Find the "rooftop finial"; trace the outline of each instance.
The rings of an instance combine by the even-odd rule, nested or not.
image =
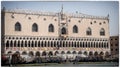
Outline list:
[[[63,5],[62,3],[61,12],[63,15]]]
[[[108,20],[109,18],[109,13],[107,16]]]

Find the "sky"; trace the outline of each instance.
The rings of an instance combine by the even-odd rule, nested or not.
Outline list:
[[[109,13],[109,20],[110,36],[114,36],[119,35],[119,2],[117,1],[45,1],[47,2],[43,1],[2,1],[1,3],[1,7],[3,7],[3,6],[7,9],[16,9],[14,8],[23,9],[27,9],[36,11],[55,12],[59,12],[61,11],[61,7],[63,4],[63,8],[64,12],[72,13],[76,13],[77,10],[79,12],[77,13],[82,13],[90,15],[101,16],[107,16]]]

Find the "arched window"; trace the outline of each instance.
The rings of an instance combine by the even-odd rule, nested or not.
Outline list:
[[[15,31],[21,31],[21,25],[18,21],[15,25]]]
[[[13,45],[13,41],[11,39],[10,46],[11,48]]]
[[[46,43],[47,44],[45,40],[44,45],[44,47],[46,47]]]
[[[24,44],[23,40],[22,39],[21,46],[22,48]]]
[[[34,46],[34,42],[32,40],[32,48]]]
[[[66,34],[66,28],[64,26],[61,30],[62,35],[63,34]]]
[[[41,47],[43,47],[43,40],[41,43]]]
[[[60,53],[57,51],[53,54],[56,55]]]
[[[29,40],[28,45],[29,48],[31,44]]]
[[[40,40],[38,43],[38,47],[40,47]]]
[[[75,24],[73,27],[73,33],[78,33],[78,28]]]
[[[35,47],[37,47],[37,41],[35,41]]]
[[[25,47],[27,47],[27,41],[25,41]]]
[[[14,41],[14,47],[16,47],[16,41]]]
[[[38,32],[38,26],[35,22],[32,26],[32,32]]]
[[[48,28],[49,32],[54,32],[54,27],[51,23],[49,26],[49,30]]]
[[[54,40],[54,47],[56,47],[56,42]]]
[[[20,41],[18,41],[18,47],[20,47]]]
[[[62,50],[61,54],[65,54],[64,50],[63,52]]]
[[[86,32],[86,35],[92,35],[92,31],[90,27],[89,26]]]
[[[105,35],[105,31],[104,28],[101,28],[100,31],[100,36],[104,36]]]

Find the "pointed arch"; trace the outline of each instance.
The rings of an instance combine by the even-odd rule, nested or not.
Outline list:
[[[31,50],[29,53],[29,56],[34,56],[34,54]]]
[[[21,47],[23,47],[24,43],[22,39],[21,43]]]
[[[98,48],[98,42],[96,42],[96,48]]]
[[[38,41],[38,47],[40,47],[40,41]]]
[[[14,42],[14,47],[16,47],[16,39]]]
[[[18,51],[14,52],[17,54],[20,54],[20,52]]]
[[[18,41],[18,47],[20,47],[20,41]]]
[[[61,42],[63,43],[63,47],[65,47],[65,41]]]
[[[44,47],[48,46],[47,45],[47,42],[45,40],[44,42]]]
[[[89,56],[93,56],[93,52],[91,50],[89,53]]]
[[[7,54],[12,54],[12,51],[8,51]]]
[[[56,50],[54,54],[55,55],[59,54],[58,50],[57,52]]]
[[[35,47],[37,47],[37,41],[35,41]]]
[[[85,44],[85,47],[87,47],[87,41]]]
[[[85,44],[83,41],[83,48]]]
[[[109,52],[107,50],[105,53],[105,57],[109,57]]]
[[[7,47],[9,47],[9,41],[7,39],[6,46]]]
[[[11,48],[13,45],[13,41],[11,39],[10,46]]]
[[[62,50],[61,54],[65,54],[64,50],[63,52]]]
[[[56,47],[56,41],[54,41],[54,47]]]
[[[92,30],[89,26],[86,31],[86,35],[92,35]]]
[[[82,54],[82,51],[79,51],[78,54]]]
[[[28,52],[24,51],[23,50],[22,55],[27,55],[27,53]]]
[[[98,56],[98,52],[96,51],[94,54],[95,58],[96,57]]]
[[[77,47],[79,47],[79,42],[77,42]]]
[[[51,41],[51,47],[53,47],[53,41]]]
[[[53,52],[51,50],[48,54],[49,56],[53,56]]]
[[[73,51],[72,54],[77,54],[76,51]]]
[[[90,49],[90,42],[88,42],[88,46]]]
[[[30,45],[32,44],[30,43],[32,42],[28,41],[28,47],[32,47]]]
[[[18,22],[16,22],[15,27],[15,31],[21,31],[21,24]]]
[[[105,54],[102,52],[101,51],[99,55],[102,56]]]
[[[75,24],[73,27],[73,33],[78,33],[78,28]]]
[[[99,42],[99,48],[101,48],[101,42]]]
[[[32,32],[38,32],[38,26],[35,22],[32,26]]]
[[[69,51],[67,51],[67,54],[71,54],[71,52]]]
[[[32,47],[34,47],[34,41],[32,41]]]
[[[80,42],[80,47],[82,47],[82,42]]]
[[[35,54],[36,56],[40,56],[40,52],[38,50]]]
[[[66,28],[64,26],[61,30],[62,35],[63,34],[66,34]]]
[[[46,51],[43,51],[42,54],[42,56],[46,56],[47,55]]]
[[[25,41],[25,47],[27,47],[27,41]]]
[[[49,32],[54,32],[54,28],[53,24],[50,24],[48,28]]]
[[[100,36],[104,36],[105,35],[105,31],[104,28],[101,28],[100,31]]]
[[[48,47],[50,47],[50,42],[48,40]]]
[[[86,52],[85,50],[84,55],[87,55],[87,51]]]
[[[43,41],[41,41],[41,47],[43,47]]]

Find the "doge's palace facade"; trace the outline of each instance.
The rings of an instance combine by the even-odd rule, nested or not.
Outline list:
[[[20,55],[39,56],[43,57],[46,56],[59,56],[70,57],[81,56],[82,54],[86,56],[102,56],[104,57],[110,54],[110,50],[109,31],[109,16],[103,17],[99,16],[95,16],[79,13],[67,13],[63,12],[63,8],[60,13],[59,11],[58,13],[48,12],[32,11],[28,10],[14,9],[10,10],[3,8],[1,14],[2,12],[2,19],[1,17],[2,23],[2,53],[7,54],[12,53],[19,53]]]

